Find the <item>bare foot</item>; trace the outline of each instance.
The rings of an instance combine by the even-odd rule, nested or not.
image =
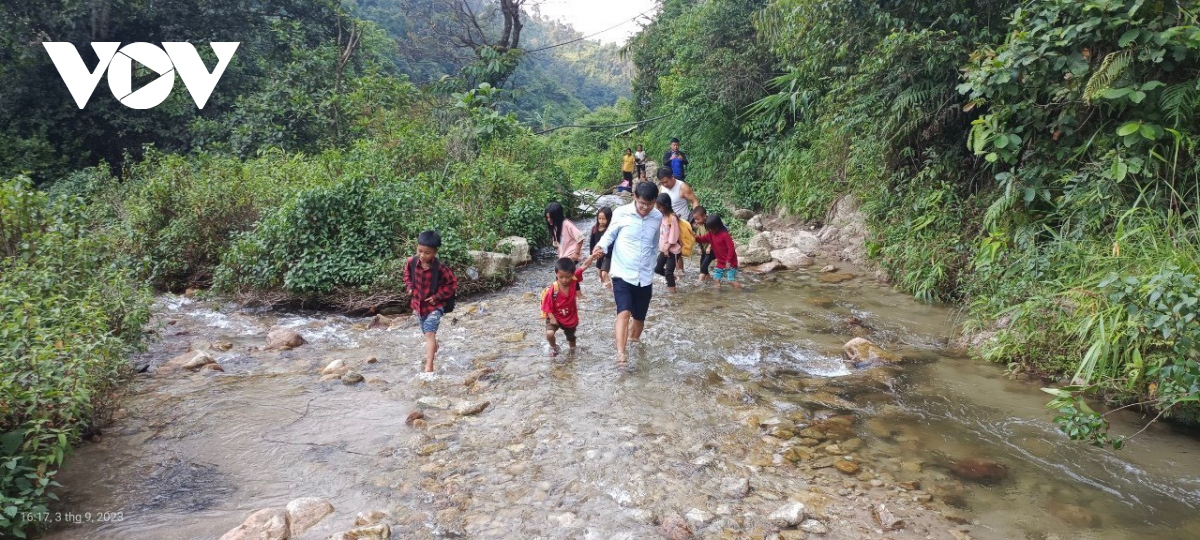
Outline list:
[[[742,284],[736,281],[731,283],[734,288],[736,289],[740,289],[742,288]]]
[[[619,352],[616,357],[616,362],[619,367],[624,367],[627,363],[627,356],[625,352]]]
[[[552,347],[549,352],[549,356],[552,358],[557,357],[559,353],[559,349],[556,347]]]

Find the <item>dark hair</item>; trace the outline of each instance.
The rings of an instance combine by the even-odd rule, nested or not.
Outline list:
[[[557,259],[555,266],[555,272],[561,271],[573,274],[575,273],[577,267],[575,261],[566,257]]]
[[[639,150],[643,148],[643,145],[642,144],[638,144],[637,146]]]
[[[697,205],[693,207],[692,212],[693,214],[698,213],[703,213],[707,215],[707,211],[705,207],[701,205]]]
[[[611,227],[612,219],[612,211],[611,207],[605,206],[600,208],[597,212],[597,217],[604,215],[607,219],[607,224]],[[592,229],[592,233],[600,232],[599,229],[599,222],[598,218],[595,224],[594,224]]]
[[[640,182],[635,188],[635,197],[644,200],[648,200],[655,201],[659,190],[652,182]]]
[[[563,206],[558,202],[552,202],[545,208],[545,213],[549,215],[552,223],[547,223],[550,234],[553,239],[561,242],[561,236],[563,228],[563,223],[565,219],[564,210]]]
[[[718,214],[712,214],[707,216],[706,221],[706,228],[711,232],[724,232],[728,230]]]
[[[667,167],[661,167],[658,171],[658,179],[662,179],[664,178],[673,176],[673,173],[671,169]]]
[[[625,150],[625,152],[630,153],[632,153],[632,149],[627,147]]]
[[[671,138],[670,141],[670,143],[678,143],[681,141],[677,138]]]
[[[669,215],[673,214],[672,200],[669,194],[665,193],[659,193],[656,200],[657,204],[665,208],[664,214]]]
[[[427,230],[422,232],[418,235],[417,242],[418,245],[436,249],[441,247],[441,238],[438,232],[431,230]]]

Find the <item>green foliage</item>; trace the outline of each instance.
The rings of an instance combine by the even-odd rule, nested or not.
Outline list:
[[[101,424],[115,407],[130,369],[126,356],[141,343],[143,326],[148,322],[150,298],[142,286],[112,252],[108,235],[81,227],[83,209],[75,199],[54,200],[32,188],[30,179],[20,177],[0,183],[0,213],[5,251],[0,257],[0,510],[0,534],[24,538],[40,524],[25,520],[27,513],[46,512],[49,499],[54,501],[55,474],[83,429]]]

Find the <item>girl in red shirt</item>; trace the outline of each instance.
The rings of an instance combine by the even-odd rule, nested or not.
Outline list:
[[[708,233],[694,238],[697,243],[711,244],[713,256],[716,262],[716,269],[712,271],[713,279],[719,290],[722,281],[727,281],[736,288],[740,289],[742,285],[736,281],[738,262],[734,244],[732,239],[722,221],[719,215],[713,214],[708,216],[705,224]]]

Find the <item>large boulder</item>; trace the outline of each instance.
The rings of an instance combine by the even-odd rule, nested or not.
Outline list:
[[[306,342],[302,336],[293,330],[285,328],[275,327],[270,330],[267,337],[267,341],[266,350],[289,350],[304,345]]]
[[[497,250],[512,257],[515,266],[521,266],[531,262],[530,247],[528,242],[525,238],[518,236],[510,236],[499,241],[497,245]]]
[[[762,248],[768,251],[777,250],[792,247],[792,243],[790,237],[783,233],[775,231],[765,231],[757,234],[749,240],[748,246],[753,248],[757,247]]]
[[[741,246],[736,251],[738,258],[739,265],[752,266],[762,264],[772,260],[770,250],[760,247]]]
[[[205,366],[211,364],[216,364],[216,360],[205,351],[190,351],[175,357],[158,367],[154,373],[164,375],[174,373],[183,370],[194,371],[198,371]]]
[[[225,533],[219,540],[289,540],[290,534],[287,509],[282,508],[269,508],[255,511],[239,526]]]
[[[778,261],[788,268],[793,269],[812,266],[814,260],[798,248],[792,247],[770,251],[772,258]]]
[[[513,258],[507,254],[481,251],[469,251],[468,254],[473,258],[473,267],[477,270],[478,274],[481,279],[508,279],[515,271],[515,263]]]
[[[802,230],[790,231],[790,245],[805,253],[814,253],[823,241],[815,234],[811,232]]]
[[[318,523],[335,510],[331,503],[324,499],[312,497],[306,497],[290,501],[286,507],[289,523],[290,536],[296,537]]]
[[[754,211],[747,209],[738,209],[734,211],[734,217],[742,221],[746,221],[752,218],[756,215]]]
[[[758,232],[765,230],[765,226],[763,223],[763,219],[761,215],[756,215],[749,219],[746,223],[747,227],[754,231]]]
[[[861,366],[881,364],[897,364],[901,362],[901,358],[898,356],[885,350],[866,339],[859,337],[851,340],[843,346],[843,353],[847,360],[856,366]]]

